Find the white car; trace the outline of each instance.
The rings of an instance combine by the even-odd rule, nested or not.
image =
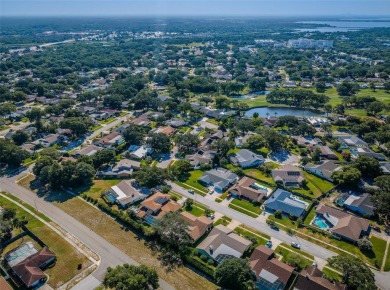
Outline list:
[[[301,248],[300,244],[299,244],[295,242],[291,242],[291,246],[294,248],[299,249]]]

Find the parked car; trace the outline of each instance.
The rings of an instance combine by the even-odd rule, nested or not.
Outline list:
[[[299,249],[301,248],[300,244],[299,244],[295,242],[291,242],[291,246],[294,248]]]
[[[271,241],[267,241],[266,245],[268,248],[272,248],[272,242]]]
[[[193,194],[195,194],[194,190],[188,190],[188,193]]]

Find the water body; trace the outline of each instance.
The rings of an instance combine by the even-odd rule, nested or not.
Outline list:
[[[243,95],[231,96],[231,98],[240,99],[251,99],[256,97],[260,95],[266,95],[270,93],[271,92],[267,90],[265,91],[254,92],[249,94]]]
[[[269,117],[270,116],[275,116],[275,113],[277,113],[276,116],[287,116],[287,115],[299,117],[306,116],[304,117],[321,116],[325,116],[325,113],[317,112],[307,109],[302,109],[283,107],[261,107],[257,108],[254,108],[250,109],[245,112],[245,115],[248,116],[252,117],[253,113],[257,112],[258,113],[260,117],[267,117],[267,112]]]
[[[331,26],[312,28],[308,28],[296,29],[296,31],[303,32],[312,32],[316,31],[321,32],[343,32],[356,31],[364,29],[375,28],[390,28],[390,21],[301,21],[296,23],[307,24],[329,25]]]

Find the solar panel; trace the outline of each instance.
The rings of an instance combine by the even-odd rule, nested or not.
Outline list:
[[[164,204],[170,200],[168,197],[157,197],[154,201],[159,204],[163,205]]]

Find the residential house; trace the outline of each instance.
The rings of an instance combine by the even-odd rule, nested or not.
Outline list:
[[[260,245],[253,251],[249,259],[250,266],[256,277],[255,286],[256,284],[257,289],[264,290],[284,290],[289,283],[290,279],[293,275],[294,268],[280,261],[276,258],[273,250],[263,245]]]
[[[281,184],[285,187],[300,187],[304,179],[304,177],[303,173],[298,167],[288,164],[286,165],[285,165],[280,168],[272,170],[272,176],[275,182],[279,184]]]
[[[152,133],[160,133],[166,135],[170,137],[173,136],[173,135],[176,131],[176,129],[170,126],[162,126],[164,127],[159,127],[155,129],[152,130]]]
[[[189,232],[188,232],[193,241],[194,242],[198,241],[204,234],[210,231],[213,227],[213,220],[205,216],[203,216],[197,217],[188,212],[182,212],[181,214],[185,222],[189,224]]]
[[[36,144],[30,143],[26,143],[22,145],[21,144],[21,148],[31,154],[32,153],[35,151]]]
[[[161,218],[169,212],[175,212],[179,211],[183,206],[171,199],[169,194],[165,194],[158,192],[141,202],[140,208],[137,212],[136,215],[147,223],[152,225],[155,221],[155,219]]]
[[[124,141],[123,136],[121,135],[117,132],[113,131],[113,132],[103,135],[104,136],[100,138],[96,138],[93,140],[93,144],[100,147],[107,148],[112,148],[115,146],[122,144]]]
[[[338,160],[338,156],[327,146],[318,146],[318,147],[321,153],[320,152],[320,157],[326,158],[327,159]]]
[[[384,175],[390,175],[390,162],[380,162],[380,166]]]
[[[365,216],[372,216],[374,213],[375,208],[374,205],[371,200],[371,195],[367,193],[365,193],[361,195],[349,195],[349,196],[344,202],[344,207],[350,210],[358,213]]]
[[[229,170],[222,168],[217,168],[209,171],[205,172],[199,180],[199,182],[203,183],[207,186],[213,186],[215,190],[221,192],[225,190],[226,188],[234,183],[238,180],[238,176],[234,173]]]
[[[300,272],[296,283],[294,286],[293,290],[310,290],[314,289],[319,290],[345,290],[347,285],[337,282],[333,283],[323,277],[323,272],[319,270],[316,266],[308,266]]]
[[[77,157],[83,155],[92,156],[98,152],[98,151],[103,150],[103,148],[92,144],[75,151],[71,154],[73,157]]]
[[[340,170],[341,168],[340,164],[335,163],[335,162],[330,160],[326,160],[318,164],[309,163],[304,166],[304,169],[308,172],[325,179],[331,182],[333,181],[331,177],[333,172]]]
[[[135,125],[144,126],[150,126],[151,123],[149,119],[149,115],[153,112],[148,112],[140,115],[136,118],[131,120],[130,123]],[[134,115],[137,115],[135,112]]]
[[[296,140],[297,140],[297,144],[301,146],[305,146],[312,147],[318,145],[322,145],[322,141],[318,138],[313,138],[305,136],[292,136],[290,137]]]
[[[140,146],[136,145],[131,145],[129,148],[130,156],[135,159],[138,160],[140,160],[153,153],[154,149],[145,145]]]
[[[246,176],[242,178],[235,184],[229,189],[229,193],[235,196],[246,199],[260,202],[263,198],[268,196],[272,191],[272,190],[260,184],[255,180]]]
[[[385,155],[384,154],[375,152],[368,147],[358,147],[360,148],[356,148],[355,153],[359,156],[363,155],[369,157],[376,159],[380,161],[386,161],[387,159]]]
[[[236,137],[234,141],[237,148],[241,148],[247,141],[252,134],[247,134],[243,136]]]
[[[147,188],[138,186],[134,180],[123,180],[116,185],[111,187],[105,195],[109,201],[115,202],[119,205],[123,207],[127,207],[127,206],[136,202],[144,199],[151,195],[151,190]]]
[[[43,248],[38,251],[32,245],[24,244],[6,254],[6,259],[13,273],[25,284],[27,288],[33,288],[46,281],[47,277],[43,271],[45,268],[56,260],[56,256],[46,247]],[[32,251],[33,247],[35,251]]]
[[[176,118],[172,118],[172,119],[166,121],[165,124],[168,126],[170,126],[174,128],[178,128],[182,127],[186,125],[186,121],[181,119]]]
[[[339,142],[346,145],[348,148],[349,146],[356,147],[366,147],[368,146],[367,143],[356,136],[339,136]]]
[[[297,197],[290,192],[286,191],[282,189],[277,189],[270,197],[270,198],[265,201],[264,205],[267,210],[276,211],[281,209],[282,213],[297,217],[300,217],[306,210],[309,204],[309,203],[302,200]]]
[[[61,139],[59,134],[50,134],[46,136],[45,137],[38,140],[39,144],[44,147],[49,147],[53,146],[58,143],[59,143]]]
[[[194,166],[195,169],[198,169],[201,165],[206,164],[210,164],[211,166],[213,158],[216,154],[216,151],[208,150],[202,151],[204,150],[199,150],[194,154],[185,156],[185,159],[190,162],[192,166]]]
[[[362,218],[354,216],[344,211],[328,206],[321,202],[316,209],[316,214],[318,218],[325,220],[324,224],[326,225],[328,230],[332,233],[333,236],[347,240],[353,242],[357,242],[361,237],[369,234],[370,226],[369,220]]]
[[[238,166],[242,168],[246,168],[253,167],[263,164],[265,160],[263,156],[258,154],[256,154],[251,151],[247,149],[242,149],[237,152],[230,155],[229,158],[232,163],[236,166]]]
[[[200,253],[205,255],[213,259],[219,263],[226,259],[233,258],[233,257],[240,258],[249,247],[250,247],[251,243],[250,241],[234,233],[233,230],[223,225],[218,225],[214,227],[207,237],[197,247]]]
[[[138,170],[140,167],[140,162],[128,159],[122,159],[115,164],[116,165],[110,166],[105,170],[102,170],[97,172],[97,176],[103,177],[107,177],[122,178],[130,177],[134,170]]]

